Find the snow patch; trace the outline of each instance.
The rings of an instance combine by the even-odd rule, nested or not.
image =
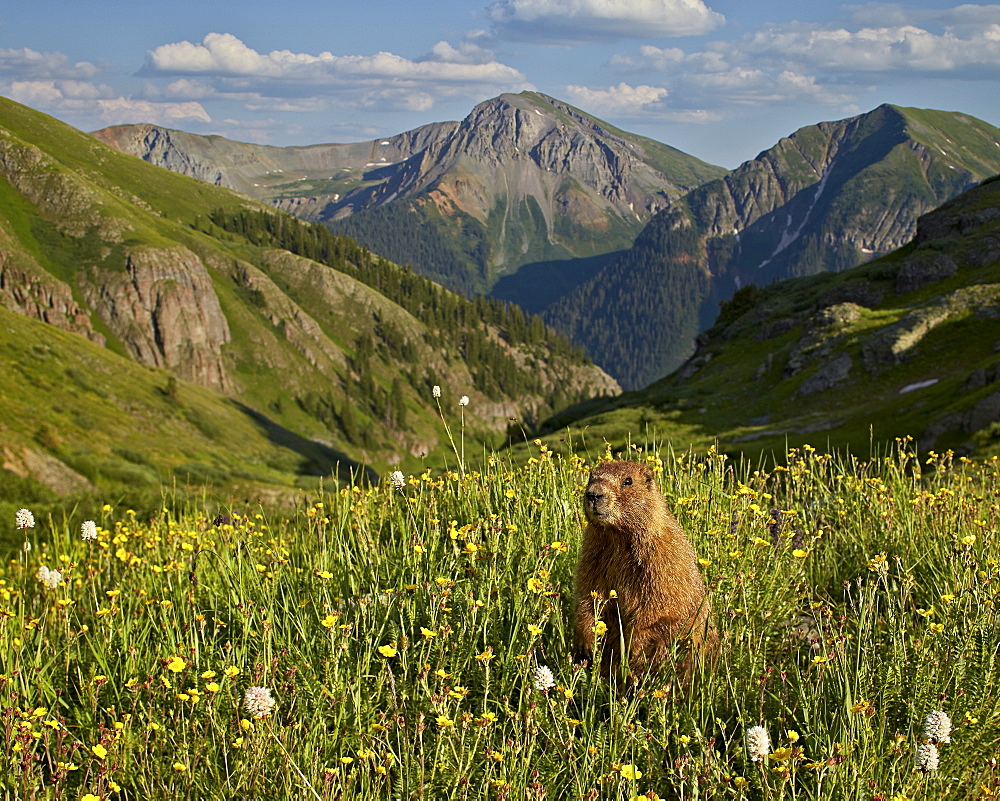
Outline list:
[[[910,392],[928,387],[938,383],[939,379],[937,378],[909,384],[900,389],[898,394],[902,395]]]

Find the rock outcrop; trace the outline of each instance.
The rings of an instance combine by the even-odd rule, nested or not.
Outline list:
[[[97,490],[90,481],[54,457],[44,452],[33,448],[4,445],[0,445],[0,468],[23,478],[30,478],[48,487],[60,495]]]
[[[76,302],[69,286],[43,270],[17,246],[12,237],[0,227],[0,304],[20,314],[40,320],[57,327],[83,336],[101,345],[105,344],[105,337],[92,328],[89,311]]]
[[[222,348],[231,338],[228,324],[212,286],[212,281],[199,257],[184,247],[161,249],[147,247],[130,249],[124,273],[92,268],[80,283],[80,289],[86,301],[138,362],[152,366],[169,368],[182,378],[222,392],[230,392],[233,388],[222,357]]]

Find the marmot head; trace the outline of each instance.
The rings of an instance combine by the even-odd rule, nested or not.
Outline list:
[[[584,509],[587,520],[592,524],[623,529],[643,530],[651,517],[664,507],[665,503],[651,468],[645,464],[621,461],[602,462],[592,470],[584,496]]]

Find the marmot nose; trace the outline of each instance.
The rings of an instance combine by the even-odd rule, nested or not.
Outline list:
[[[604,495],[600,493],[592,492],[586,492],[586,499],[589,503],[594,504],[603,499]]]

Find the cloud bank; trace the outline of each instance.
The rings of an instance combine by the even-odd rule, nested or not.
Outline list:
[[[636,51],[618,53],[608,65],[623,75],[643,76],[643,84],[659,85],[669,93],[669,109],[722,111],[727,107],[805,102],[836,107],[853,113],[860,94],[904,80],[932,77],[956,80],[994,80],[1000,76],[1000,6],[963,5],[950,9],[913,9],[893,4],[846,7],[847,23],[838,26],[796,22],[766,25],[731,41],[713,41],[696,51],[643,44]],[[649,105],[650,113],[667,110],[666,103]]]
[[[441,41],[426,60],[412,60],[387,52],[366,56],[338,56],[326,51],[315,55],[278,50],[263,54],[254,50],[230,33],[208,33],[200,43],[180,42],[162,45],[150,51],[139,74],[144,76],[197,75],[218,78],[250,78],[274,84],[302,85],[315,89],[326,86],[332,88],[368,83],[405,81],[426,84],[473,85],[477,84],[502,85],[525,83],[525,77],[517,70],[493,60],[484,60],[489,52],[480,48],[460,50]]]
[[[499,0],[486,8],[486,13],[493,25],[493,33],[501,38],[552,44],[630,39],[644,39],[705,34],[723,24],[725,20],[723,15],[711,10],[702,0]]]

